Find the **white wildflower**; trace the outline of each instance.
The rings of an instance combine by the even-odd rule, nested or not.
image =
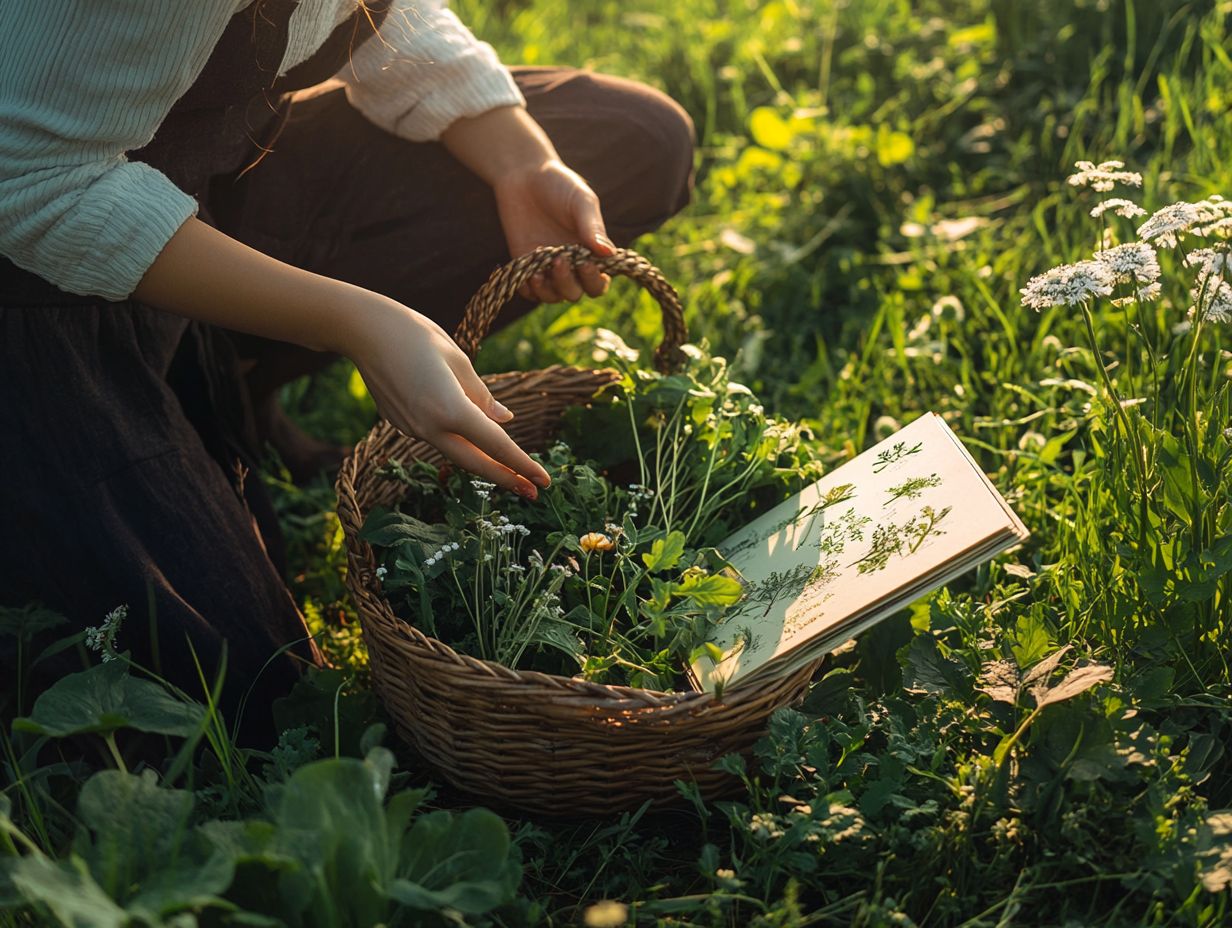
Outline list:
[[[1107,296],[1111,294],[1116,279],[1107,267],[1097,261],[1087,260],[1069,265],[1061,265],[1031,279],[1021,291],[1023,304],[1036,310],[1059,305],[1073,305],[1084,302],[1094,296]]]
[[[1077,172],[1068,178],[1068,183],[1073,186],[1089,186],[1097,192],[1110,192],[1118,182],[1129,186],[1142,187],[1142,177],[1140,173],[1123,171],[1124,162],[1112,160],[1097,165],[1089,161],[1076,161]]]
[[[1106,212],[1110,210],[1119,216],[1131,219],[1147,215],[1147,211],[1132,201],[1121,198],[1113,198],[1097,204],[1091,211],[1090,215],[1095,218],[1099,218]]]
[[[1138,242],[1119,245],[1096,253],[1095,260],[1114,275],[1117,283],[1136,283],[1140,284],[1153,283],[1160,278],[1161,271],[1156,251],[1148,244]]]
[[[1176,246],[1179,236],[1193,231],[1207,219],[1213,217],[1202,205],[1181,201],[1164,207],[1157,211],[1138,228],[1137,232],[1140,238],[1147,241],[1157,240],[1158,246],[1170,248]]]
[[[107,614],[100,625],[96,627],[90,627],[85,630],[85,642],[88,648],[101,653],[102,662],[108,662],[115,658],[115,640],[122,623],[128,617],[128,606],[124,604],[116,607]]]
[[[1232,427],[1223,429],[1223,436],[1225,440],[1232,441]]]
[[[429,567],[434,566],[437,562],[436,558],[430,556],[424,561],[425,566]]]
[[[1213,284],[1194,288],[1191,292],[1194,302],[1188,313],[1190,319],[1199,318],[1199,313],[1202,321],[1220,324],[1232,321],[1232,285],[1223,279],[1219,279]]]
[[[388,573],[387,567],[382,566],[378,566],[375,571],[376,577],[381,580],[385,579]]]
[[[1115,305],[1124,305],[1135,300],[1148,301],[1158,296],[1160,291],[1159,279],[1161,271],[1156,252],[1150,245],[1138,242],[1119,245],[1097,252],[1094,259],[1112,274],[1117,284],[1133,284],[1136,288],[1133,294],[1113,301]]]
[[[1199,287],[1212,278],[1226,278],[1232,270],[1232,252],[1225,247],[1195,249],[1185,256],[1184,263],[1190,267],[1198,267],[1197,283]]]

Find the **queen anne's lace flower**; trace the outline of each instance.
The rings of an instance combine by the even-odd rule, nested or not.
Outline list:
[[[1202,321],[1220,324],[1232,321],[1232,285],[1221,278],[1205,287],[1195,287],[1190,291],[1194,301],[1188,312],[1190,320],[1198,317],[1200,311]]]
[[[1161,271],[1156,252],[1150,245],[1143,243],[1127,243],[1102,250],[1095,255],[1095,260],[1112,274],[1116,283],[1133,285],[1135,289],[1131,294],[1114,301],[1115,305],[1123,305],[1135,300],[1146,301],[1158,296],[1161,288],[1159,282]]]
[[[1091,211],[1090,215],[1095,218],[1099,218],[1106,212],[1110,210],[1119,216],[1132,219],[1147,215],[1147,211],[1132,201],[1121,198],[1113,198],[1097,204]]]
[[[1204,222],[1218,218],[1216,213],[1205,208],[1205,204],[1198,204],[1181,201],[1164,207],[1157,211],[1139,227],[1137,231],[1140,238],[1146,241],[1156,241],[1159,246],[1168,248],[1175,247],[1180,236],[1193,231]]]
[[[1093,297],[1110,295],[1116,282],[1115,276],[1106,266],[1095,260],[1088,260],[1068,265],[1061,265],[1031,279],[1021,291],[1023,304],[1037,310],[1054,306],[1079,304]]]
[[[1068,178],[1068,183],[1073,186],[1089,186],[1097,192],[1110,192],[1117,183],[1138,187],[1142,186],[1142,177],[1140,173],[1123,171],[1124,162],[1114,160],[1103,162],[1097,165],[1089,161],[1076,161],[1077,172]]]

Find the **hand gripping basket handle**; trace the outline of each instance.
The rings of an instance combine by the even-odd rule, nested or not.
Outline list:
[[[661,307],[664,332],[662,341],[655,353],[655,368],[665,373],[676,368],[682,357],[679,347],[688,339],[679,295],[657,268],[642,256],[631,250],[619,249],[607,257],[597,256],[581,245],[541,246],[516,259],[494,272],[468,303],[461,322],[454,334],[454,339],[466,354],[473,359],[481,341],[488,333],[499,312],[535,274],[550,271],[553,262],[561,255],[568,256],[575,267],[589,261],[609,275],[622,275],[635,280],[655,297]]]

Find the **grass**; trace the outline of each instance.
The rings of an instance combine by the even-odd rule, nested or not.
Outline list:
[[[1232,805],[1230,634],[1226,444],[1229,361],[1218,326],[1205,331],[1191,359],[1173,330],[1191,301],[1179,282],[1141,319],[1102,303],[1093,308],[1094,349],[1078,308],[1024,310],[1017,292],[1034,273],[1090,254],[1100,236],[1090,197],[1063,184],[1074,160],[1120,158],[1144,175],[1144,207],[1232,191],[1232,61],[1227,50],[1228,3],[1167,0],[925,0],[783,0],[457,1],[458,14],[512,62],[572,64],[634,77],[668,90],[695,118],[700,142],[696,199],[685,213],[637,245],[679,286],[693,337],[708,339],[773,411],[806,420],[835,463],[927,409],[943,413],[1034,533],[1030,544],[918,604],[834,659],[800,711],[782,714],[743,771],[747,787],[738,801],[565,825],[507,819],[525,865],[518,902],[493,914],[497,924],[578,924],[601,899],[620,900],[637,923],[679,925],[1224,925],[1232,918],[1232,827],[1216,813]],[[359,673],[348,690],[333,676],[297,718],[330,753],[355,753],[371,711],[328,486],[297,490],[270,474],[291,543],[294,589],[336,656]],[[492,338],[478,360],[484,371],[591,362],[595,327],[607,327],[646,348],[658,334],[654,303],[619,284],[608,299],[542,309]],[[314,431],[353,441],[372,423],[372,402],[345,364],[286,393],[289,405]],[[1068,645],[1056,674],[1042,678],[1056,702],[1037,709],[1019,675],[1010,696],[988,694],[994,663],[1016,676]],[[61,785],[56,807],[23,800],[25,830],[51,851],[71,803]],[[1066,672],[1085,664],[1112,667],[1111,682],[1066,696]],[[1122,396],[1147,398],[1123,419],[1109,401],[1101,368]],[[1176,281],[1179,261],[1164,254],[1165,278]],[[1135,477],[1135,460],[1145,461],[1146,495]]]

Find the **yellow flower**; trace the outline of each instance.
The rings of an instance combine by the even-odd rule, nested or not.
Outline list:
[[[628,908],[625,904],[611,900],[604,900],[587,908],[584,915],[584,923],[587,928],[620,928],[628,923]]]
[[[610,537],[605,534],[596,532],[591,532],[579,537],[579,545],[584,553],[589,553],[596,550],[603,552],[610,551],[615,548],[615,543]]]

